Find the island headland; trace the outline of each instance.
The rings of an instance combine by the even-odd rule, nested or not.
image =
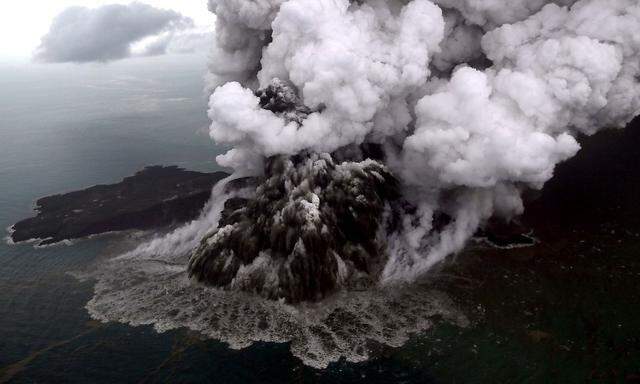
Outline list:
[[[210,197],[212,187],[219,181],[228,176],[225,172],[204,173],[185,170],[176,166],[149,166],[116,184],[98,185],[82,190],[40,198],[35,203],[36,216],[22,220],[11,227],[10,240],[16,243],[28,241],[35,241],[42,246],[103,233],[136,229],[143,230],[157,228],[181,223],[196,218]]]

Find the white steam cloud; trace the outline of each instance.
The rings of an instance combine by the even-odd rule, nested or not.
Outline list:
[[[35,53],[35,59],[44,62],[106,62],[136,56],[160,55],[169,52],[183,53],[200,49],[210,40],[205,32],[194,27],[193,20],[172,10],[159,9],[143,3],[134,2],[127,5],[116,4],[106,5],[96,8],[70,7],[61,12],[54,20],[49,31],[43,38]]]
[[[292,353],[307,364],[321,368],[343,357],[348,361],[367,360],[370,340],[393,346],[403,345],[409,334],[431,328],[434,315],[464,327],[468,322],[446,296],[418,285],[386,286],[413,280],[449,255],[460,250],[484,222],[493,216],[508,218],[523,212],[522,190],[541,187],[553,176],[554,166],[578,152],[577,133],[592,134],[601,128],[622,126],[640,112],[640,6],[636,0],[591,0],[546,2],[542,0],[387,0],[210,0],[209,8],[219,16],[209,78],[211,137],[234,148],[217,160],[236,169],[235,179],[219,183],[200,218],[111,261],[96,273],[95,297],[86,305],[92,317],[100,320],[153,325],[160,331],[183,326],[241,348],[258,341],[290,343]],[[222,289],[190,281],[189,276]]]
[[[623,126],[640,112],[640,5],[637,0],[581,0],[577,1],[421,0],[286,0],[209,0],[209,9],[218,15],[216,39],[209,68],[211,135],[216,142],[234,147],[217,161],[239,171],[259,172],[265,157],[281,154],[292,155],[304,150],[329,153],[350,144],[375,143],[383,146],[388,168],[400,179],[403,196],[418,209],[402,219],[402,230],[388,239],[389,260],[381,276],[383,281],[410,281],[450,254],[459,251],[482,223],[494,215],[509,218],[522,212],[521,192],[527,188],[540,188],[552,177],[555,166],[580,150],[575,137],[578,133],[591,134],[602,128]],[[266,87],[276,78],[293,86],[311,113],[302,120],[290,119],[262,108],[253,90]],[[442,212],[452,219],[444,226],[434,224],[434,217]]]

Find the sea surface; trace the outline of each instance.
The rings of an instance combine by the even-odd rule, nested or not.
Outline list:
[[[20,219],[31,216],[34,202],[39,197],[118,181],[148,165],[177,165],[191,170],[214,171],[220,169],[213,159],[224,150],[209,139],[204,88],[205,56],[136,59],[108,65],[36,65],[29,63],[0,63],[0,227],[7,228]],[[152,382],[276,383],[293,382],[377,382],[404,380],[408,382],[425,382],[429,376],[424,370],[414,371],[397,364],[382,363],[353,365],[344,363],[320,372],[305,366],[290,354],[288,345],[259,343],[241,351],[231,350],[224,344],[181,330],[158,334],[150,326],[132,327],[114,323],[104,324],[91,319],[84,306],[93,296],[94,281],[79,281],[71,272],[88,269],[126,248],[131,240],[119,234],[75,241],[72,246],[34,248],[32,244],[9,245],[5,240],[0,243],[0,382],[75,382],[79,383]]]
[[[608,131],[583,141],[581,154],[559,167],[555,178],[532,200],[523,221],[540,241],[530,248],[498,249],[475,244],[436,270],[419,286],[445,292],[471,321],[466,328],[445,321],[411,337],[402,347],[371,345],[371,360],[355,363],[340,360],[321,370],[310,367],[292,354],[293,343],[255,343],[239,351],[184,327],[158,334],[152,326],[131,326],[115,322],[103,323],[91,318],[85,306],[94,296],[95,280],[78,278],[78,271],[89,271],[137,244],[132,234],[107,235],[75,242],[70,246],[35,248],[30,244],[11,245],[0,241],[0,383],[128,383],[151,382],[186,383],[531,383],[640,382],[640,205],[636,204],[640,191],[640,118],[623,131]],[[39,197],[118,181],[148,165],[177,165],[197,171],[219,171],[214,157],[224,151],[209,140],[204,87],[205,57],[183,56],[129,60],[109,65],[35,65],[27,63],[0,63],[0,227],[4,228],[32,214],[33,203]],[[144,315],[163,312],[163,308],[144,308]],[[144,306],[139,296],[132,304]]]

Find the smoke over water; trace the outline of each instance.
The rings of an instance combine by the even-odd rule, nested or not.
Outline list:
[[[523,212],[522,191],[541,188],[553,176],[554,166],[575,155],[580,148],[575,137],[605,128],[622,127],[640,112],[640,4],[635,0],[502,0],[359,0],[209,0],[209,9],[217,15],[216,36],[209,72],[211,138],[234,148],[216,160],[251,180],[236,188],[225,188],[235,196],[227,200],[220,186],[201,219],[114,261],[101,277],[89,308],[96,318],[155,324],[160,329],[183,325],[240,346],[252,340],[290,341],[295,354],[320,367],[342,355],[356,361],[366,354],[356,352],[366,337],[396,345],[407,333],[427,328],[402,319],[394,337],[381,336],[386,323],[363,305],[397,301],[386,287],[414,281],[443,259],[461,250],[472,235],[492,216],[508,220]],[[299,336],[318,326],[326,331],[330,311],[341,311],[340,300],[348,312],[368,325],[358,332],[328,332],[334,351],[307,355],[323,338]],[[442,313],[460,319],[448,301],[437,293],[400,290],[415,307],[399,309],[396,315],[405,319]],[[300,307],[233,292],[242,291],[292,303],[327,298],[334,306],[322,314],[315,310],[312,322]],[[238,317],[259,319],[263,310],[281,326],[297,330],[280,334],[236,324]],[[335,294],[342,289],[369,287],[369,292]],[[180,315],[166,316],[164,308],[178,309]],[[174,297],[167,300],[163,289],[171,289]]]
[[[580,148],[574,136],[580,133],[591,134],[602,128],[623,126],[640,111],[640,34],[640,6],[635,0],[529,1],[424,1],[275,0],[271,1],[210,0],[210,9],[218,15],[216,42],[211,64],[210,87],[213,91],[210,101],[211,135],[215,141],[235,147],[217,161],[241,171],[263,174],[265,159],[311,152],[330,158],[342,148],[374,144],[383,152],[376,160],[399,182],[402,198],[410,208],[402,212],[401,225],[386,234],[384,245],[388,259],[379,277],[384,282],[411,281],[450,254],[459,251],[479,227],[493,215],[507,219],[522,213],[521,191],[528,188],[540,189],[552,176],[555,165],[575,155]],[[270,109],[255,90],[273,87],[274,82],[294,97],[305,108]],[[312,189],[305,199],[312,205],[317,195]],[[320,209],[339,209],[320,199]],[[354,165],[353,159],[340,159]]]
[[[94,296],[86,307],[93,318],[102,321],[116,321],[134,325],[153,325],[159,333],[184,326],[205,336],[228,343],[230,347],[238,349],[247,347],[256,342],[290,343],[291,352],[306,364],[318,368],[323,368],[343,357],[353,362],[369,359],[372,342],[398,347],[406,342],[411,334],[429,329],[438,321],[446,321],[459,326],[467,326],[468,320],[444,293],[423,287],[390,290],[379,288],[338,293],[320,303],[304,303],[293,306],[280,301],[267,300],[258,296],[236,291],[225,291],[192,282],[188,278],[187,265],[191,249],[197,245],[202,234],[199,228],[209,228],[220,219],[221,207],[230,196],[224,193],[225,186],[223,182],[214,188],[213,198],[206,212],[200,218],[165,237],[142,245],[130,252],[107,261],[97,272],[77,274],[81,278],[97,278]]]

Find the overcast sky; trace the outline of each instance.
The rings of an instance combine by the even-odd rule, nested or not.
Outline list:
[[[129,4],[131,0],[0,0],[0,57],[29,58],[40,43],[40,38],[47,33],[54,17],[68,7],[73,6],[95,7],[107,4]],[[212,25],[215,18],[206,10],[206,0],[143,0],[144,3],[160,8],[172,9],[194,20],[197,25],[201,26]]]

